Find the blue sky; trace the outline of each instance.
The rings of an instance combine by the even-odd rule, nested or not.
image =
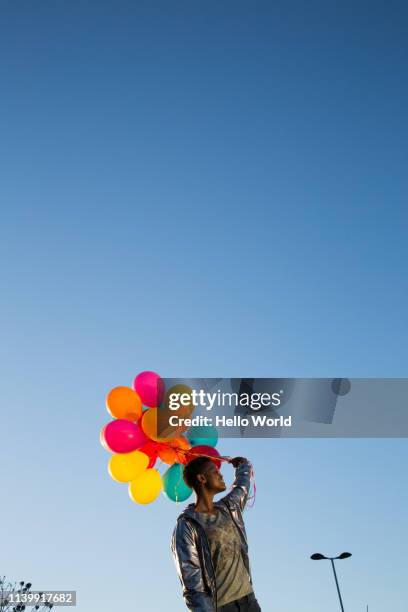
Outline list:
[[[181,508],[163,498],[145,508],[136,507],[106,473],[107,454],[98,444],[99,427],[107,420],[103,397],[112,386],[130,383],[137,371],[153,369],[165,376],[291,376],[407,377],[407,174],[406,113],[407,10],[404,3],[294,2],[154,3],[153,2],[2,3],[0,33],[1,113],[0,117],[2,302],[2,480],[3,492],[2,568],[12,578],[30,580],[40,589],[77,589],[80,611],[110,612],[115,607],[150,612],[185,609],[169,551],[170,532]],[[329,566],[307,559],[312,552],[336,553],[349,549],[354,556],[337,567],[347,611],[404,611],[407,597],[404,576],[407,502],[406,483],[407,440],[223,440],[221,452],[250,456],[255,466],[258,494],[255,507],[246,514],[256,592],[265,612],[325,612],[338,606]]]

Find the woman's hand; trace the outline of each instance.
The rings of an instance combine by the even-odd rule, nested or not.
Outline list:
[[[240,464],[245,463],[248,461],[246,458],[240,457],[234,457],[236,458],[232,458],[228,461],[234,466],[232,467],[237,468]]]

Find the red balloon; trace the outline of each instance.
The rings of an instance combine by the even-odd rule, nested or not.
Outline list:
[[[140,451],[146,454],[149,458],[149,463],[146,469],[153,467],[157,461],[160,444],[150,439],[146,444],[139,448]]]
[[[217,466],[219,470],[221,466],[221,461],[214,458],[220,457],[220,453],[214,448],[210,446],[204,445],[198,445],[193,447],[189,451],[187,456],[189,461],[190,461],[198,456],[208,456],[215,459],[211,459]]]
[[[151,468],[156,464],[157,458],[156,456],[152,456],[154,457],[149,457],[149,461],[148,465],[146,469],[150,469]]]
[[[104,426],[101,432],[101,442],[105,449],[114,453],[127,453],[136,450],[146,443],[148,440],[140,426],[133,422],[125,419],[117,419]]]

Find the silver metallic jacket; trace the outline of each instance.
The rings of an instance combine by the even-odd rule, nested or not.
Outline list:
[[[215,573],[212,561],[209,544],[205,531],[195,516],[194,504],[190,504],[178,518],[172,537],[171,547],[177,570],[183,589],[183,596],[188,609],[192,612],[217,612]],[[220,511],[229,515],[236,525],[241,538],[243,560],[248,572],[252,584],[248,553],[248,545],[242,513],[245,507],[249,492],[252,465],[248,462],[240,464],[236,469],[232,491],[214,504]]]

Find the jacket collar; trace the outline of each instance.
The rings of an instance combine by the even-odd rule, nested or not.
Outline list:
[[[198,513],[194,510],[195,503],[190,503],[179,516],[178,519],[180,519],[189,518],[199,522],[199,518],[197,516]],[[225,506],[225,504],[221,499],[220,501],[214,502],[214,506],[216,507],[220,507]]]

